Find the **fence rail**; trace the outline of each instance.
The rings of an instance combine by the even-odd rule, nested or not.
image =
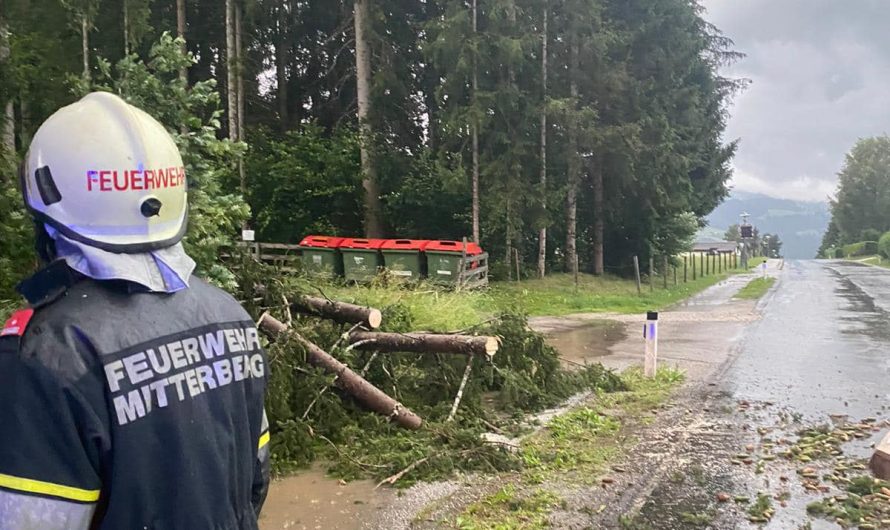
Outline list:
[[[245,249],[249,255],[258,261],[276,266],[286,271],[294,271],[298,269],[289,265],[301,260],[301,253],[299,245],[293,244],[250,242],[239,242],[238,246]]]
[[[483,253],[473,256],[462,256],[461,263],[461,271],[458,276],[457,289],[473,289],[485,287],[489,286],[489,279],[488,275],[489,269],[488,263],[489,257],[488,253]]]

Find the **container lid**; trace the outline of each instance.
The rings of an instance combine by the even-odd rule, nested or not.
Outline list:
[[[343,240],[344,238],[340,237],[336,237],[315,235],[305,236],[298,246],[308,247],[325,248],[337,248]]]
[[[381,239],[351,238],[345,238],[339,243],[339,248],[354,249],[379,249],[385,240]]]
[[[380,248],[384,250],[412,250],[423,251],[429,242],[428,240],[397,239],[389,239],[384,241]]]
[[[428,243],[424,250],[428,252],[449,252],[462,253],[466,248],[466,254],[471,256],[480,254],[483,252],[481,247],[477,244],[472,242],[467,242],[465,246],[462,241],[438,240],[433,240]]]

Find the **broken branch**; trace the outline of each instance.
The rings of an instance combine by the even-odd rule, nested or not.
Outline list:
[[[267,313],[264,313],[256,324],[263,332],[275,339],[281,336],[287,336],[294,339],[306,350],[308,362],[336,376],[336,385],[355,398],[366,407],[382,415],[389,417],[400,425],[412,429],[418,429],[422,422],[421,418],[357,374],[346,365],[333,357],[313,343],[304,338]]]
[[[483,356],[489,358],[495,354],[499,347],[499,342],[495,337],[412,333],[382,333],[357,331],[349,334],[349,343],[356,345],[356,349],[374,349],[383,352],[447,353]],[[375,340],[373,345],[358,345],[361,341]]]
[[[336,321],[336,322],[353,324],[359,323],[371,329],[376,329],[382,324],[382,313],[378,309],[309,296],[302,296],[291,304],[291,308],[296,311]]]

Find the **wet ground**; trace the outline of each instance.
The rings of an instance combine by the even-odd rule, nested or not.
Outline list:
[[[806,506],[840,492],[836,483],[824,480],[841,459],[861,459],[870,455],[870,445],[888,430],[886,405],[890,402],[890,314],[890,271],[844,262],[789,262],[782,271],[771,269],[780,281],[758,304],[742,332],[729,341],[729,348],[715,348],[710,370],[697,370],[679,396],[641,436],[641,440],[624,462],[626,471],[609,489],[589,488],[569,497],[565,508],[553,516],[554,528],[625,528],[630,529],[735,528],[812,529],[842,528],[832,521],[808,516]],[[875,419],[874,427],[841,447],[844,454],[821,461],[806,462],[777,456],[797,442],[799,431],[819,425],[854,424],[865,418]],[[769,521],[752,521],[752,507],[759,493],[776,512]],[[739,304],[732,301],[713,305],[718,313]],[[585,515],[590,506],[607,506],[596,516]],[[707,331],[713,323],[689,323],[697,331]],[[810,480],[800,474],[809,467],[817,478]],[[710,304],[692,301],[688,307],[703,307]]]
[[[552,515],[551,525],[556,528],[621,528],[625,529],[738,528],[804,529],[839,528],[835,523],[806,516],[806,505],[834,491],[820,483],[821,491],[809,489],[799,476],[801,463],[773,457],[795,440],[798,430],[822,423],[876,419],[873,433],[844,447],[845,456],[866,457],[870,446],[886,430],[890,389],[890,270],[843,262],[809,261],[789,262],[782,268],[773,260],[768,273],[779,278],[775,287],[757,303],[731,297],[754,276],[736,276],[660,315],[659,361],[687,371],[687,383],[674,401],[659,412],[653,424],[634,434],[638,438],[610,487],[565,487],[563,507]],[[413,488],[397,499],[392,492],[373,491],[367,484],[352,491],[320,475],[312,478],[295,477],[273,487],[261,526],[262,530],[285,528],[408,528],[418,512],[431,505],[454,504],[456,509],[480,484],[451,482]],[[532,325],[550,336],[571,363],[598,362],[619,370],[642,362],[641,316],[591,314],[533,319]],[[776,512],[768,523],[751,522],[749,510],[758,493],[768,497]],[[719,502],[717,496],[730,495],[729,502]]]
[[[327,477],[321,467],[306,471],[294,476],[274,481],[260,519],[261,530],[291,529],[296,530],[332,529],[350,529],[361,528],[364,522],[375,516],[377,512],[389,506],[396,497],[394,490],[382,488],[376,491],[373,481],[355,481],[347,483]]]

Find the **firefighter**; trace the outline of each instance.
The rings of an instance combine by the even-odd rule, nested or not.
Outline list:
[[[252,319],[230,295],[192,275],[195,264],[181,246],[188,214],[185,170],[175,142],[162,125],[144,112],[109,93],[93,93],[51,115],[36,133],[19,172],[25,205],[35,221],[37,250],[45,266],[18,286],[29,307],[13,314],[0,331],[0,530],[254,530],[268,488],[269,435],[263,407],[268,365]]]

